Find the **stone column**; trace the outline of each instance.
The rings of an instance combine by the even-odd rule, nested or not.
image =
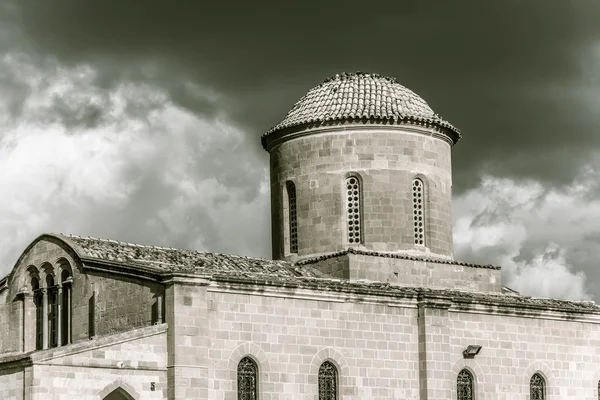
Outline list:
[[[56,309],[57,313],[57,317],[56,321],[57,325],[57,347],[63,346],[62,345],[62,326],[63,328],[62,319],[62,309],[63,291],[62,286],[58,286],[57,293],[57,305]]]
[[[163,308],[163,296],[160,296],[160,294],[157,298],[157,324],[162,324],[163,322],[162,318]]]
[[[42,348],[47,350],[49,341],[48,334],[48,318],[49,314],[48,305],[48,292],[47,288],[42,288],[42,305],[43,333]]]
[[[450,377],[451,369],[450,354],[448,309],[451,305],[449,301],[438,299],[422,299],[418,305],[418,331],[419,353],[419,366],[420,400],[448,400],[451,395],[452,383]]]
[[[18,350],[21,352],[27,352],[33,350],[35,347],[35,304],[33,300],[33,294],[26,290],[19,293],[18,297],[20,304],[20,308],[18,326]]]
[[[71,306],[71,287],[72,286],[68,285],[65,287],[66,295],[66,304],[65,306],[67,307],[66,312],[67,322],[66,327],[67,325],[66,338],[67,336],[66,342],[67,344],[71,344],[71,331],[72,327]]]
[[[208,322],[207,291],[208,281],[201,279],[180,278],[176,277],[166,283],[165,299],[166,315],[166,320],[168,324],[167,339],[167,350],[168,354],[167,365],[167,400],[187,400],[208,399]]]

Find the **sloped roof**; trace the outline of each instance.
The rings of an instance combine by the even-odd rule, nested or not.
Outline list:
[[[600,307],[593,302],[584,301],[580,302],[548,298],[538,298],[519,295],[512,290],[510,294],[465,291],[424,287],[400,286],[383,282],[351,281],[343,279],[334,279],[306,264],[205,252],[135,244],[97,238],[58,234],[47,234],[39,236],[30,246],[45,237],[52,237],[63,241],[72,247],[85,265],[95,262],[106,265],[114,265],[114,271],[150,273],[156,278],[180,272],[204,277],[220,282],[241,283],[250,287],[257,285],[267,285],[288,288],[308,289],[323,292],[356,293],[394,298],[436,298],[451,302],[460,309],[462,303],[466,307],[475,304],[544,311],[552,311],[600,315]]]
[[[395,78],[386,77],[381,75],[357,72],[358,73],[343,73],[327,79],[319,85],[313,88],[296,103],[286,116],[283,121],[272,128],[263,137],[263,145],[265,136],[284,129],[309,123],[346,120],[366,118],[383,121],[387,123],[416,122],[425,123],[440,127],[449,132],[454,143],[461,137],[460,131],[433,111],[425,100],[411,90],[396,82]]]
[[[96,260],[122,264],[143,271],[160,274],[172,272],[189,273],[198,275],[229,274],[235,275],[242,274],[253,275],[267,275],[279,277],[292,277],[301,276],[316,277],[324,275],[311,268],[302,268],[289,262],[207,252],[135,244],[105,239],[58,234],[54,235],[70,243],[83,260]]]

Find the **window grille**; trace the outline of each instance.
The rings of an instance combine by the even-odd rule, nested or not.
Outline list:
[[[361,221],[361,191],[359,179],[354,176],[352,176],[346,179],[347,191],[347,202],[348,234],[348,240],[350,244],[357,244],[361,243],[362,232]]]
[[[545,380],[540,374],[536,373],[532,377],[530,381],[530,400],[545,400]]]
[[[425,228],[424,230],[425,222],[424,197],[424,184],[422,180],[417,178],[413,180],[412,191],[413,197],[414,241],[415,245],[425,245]]]
[[[319,400],[337,400],[337,369],[330,361],[326,361],[320,366],[318,374],[318,378]]]
[[[239,362],[237,371],[238,381],[238,400],[257,400],[257,373],[258,369],[256,363],[249,357],[245,357]]]
[[[297,210],[296,191],[294,183],[288,182],[287,186],[288,198],[289,222],[290,249],[290,253],[297,253],[298,251],[297,219]]]
[[[473,400],[473,376],[468,370],[464,369],[458,374],[457,383],[457,400]]]

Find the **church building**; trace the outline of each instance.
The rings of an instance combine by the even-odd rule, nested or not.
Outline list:
[[[468,400],[598,400],[600,376],[600,308],[593,303],[524,296],[502,285],[500,267],[456,261],[453,256],[451,148],[461,139],[460,131],[433,111],[425,100],[391,78],[369,73],[344,73],[325,80],[299,100],[280,123],[262,136],[262,145],[270,155],[272,260],[120,242],[115,240],[43,233],[25,248],[8,275],[0,280],[0,400],[356,400],[361,399]]]

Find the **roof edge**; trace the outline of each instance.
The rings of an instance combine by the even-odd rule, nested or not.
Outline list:
[[[264,150],[271,151],[271,139],[276,137],[280,139],[289,134],[295,133],[302,130],[324,127],[332,127],[342,125],[346,123],[355,124],[363,124],[372,123],[368,126],[395,126],[399,127],[406,126],[415,126],[433,129],[446,138],[450,145],[455,145],[462,137],[462,132],[449,123],[441,119],[419,118],[420,117],[407,116],[400,118],[369,116],[370,117],[336,117],[325,120],[316,119],[296,124],[280,127],[273,127],[261,136],[261,143]]]
[[[439,259],[426,257],[416,256],[400,253],[389,253],[366,250],[362,250],[350,247],[344,250],[315,257],[305,259],[296,262],[296,265],[305,265],[317,263],[317,262],[333,258],[349,254],[363,255],[386,258],[404,259],[405,260],[425,262],[462,266],[487,269],[501,270],[500,266],[488,264],[487,265],[481,264],[477,264],[452,260]]]

